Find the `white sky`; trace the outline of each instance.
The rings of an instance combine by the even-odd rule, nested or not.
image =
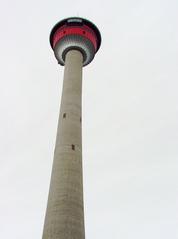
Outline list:
[[[50,31],[54,24],[63,18],[76,15],[87,18],[95,23],[101,31],[103,41],[100,49],[93,62],[84,69],[83,94],[83,153],[86,238],[101,239],[178,239],[178,102],[178,33],[177,29],[178,17],[178,0],[152,0],[98,1],[94,0],[86,1],[75,1],[7,0],[1,2],[0,15],[1,42],[0,49],[0,77],[1,81],[0,96],[1,127],[0,168],[0,238],[7,239],[37,239],[41,238],[46,207],[58,116],[63,74],[63,68],[58,65],[54,57],[48,41]]]

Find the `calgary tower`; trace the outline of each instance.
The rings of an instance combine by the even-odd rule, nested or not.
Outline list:
[[[83,197],[82,157],[82,133],[81,126],[82,118],[81,114],[82,82],[82,67],[90,63],[93,59],[101,44],[101,36],[97,27],[92,23],[84,18],[72,17],[63,20],[57,23],[52,30],[50,36],[50,43],[58,63],[65,66],[64,72],[63,87],[60,111],[54,156],[50,187],[46,214],[42,239],[85,239],[84,220]]]

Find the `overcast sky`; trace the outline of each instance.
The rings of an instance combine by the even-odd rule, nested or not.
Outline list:
[[[59,110],[63,73],[64,68],[58,65],[49,44],[49,33],[54,24],[65,17],[74,16],[84,17],[94,22],[101,31],[102,39],[102,45],[93,62],[84,68],[83,81],[83,151],[84,173],[85,221],[86,239],[178,239],[178,92],[178,0],[143,0],[77,1],[7,0],[1,1],[0,16],[1,41],[0,48],[0,78],[1,82],[0,95],[0,133],[1,137],[0,158],[0,238],[7,239],[40,239],[42,235],[49,185]]]

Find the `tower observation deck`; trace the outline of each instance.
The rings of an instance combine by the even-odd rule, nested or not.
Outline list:
[[[101,44],[101,36],[97,27],[91,22],[85,19],[77,17],[71,17],[58,22],[53,28],[50,35],[50,43],[58,63],[65,66],[64,73],[63,86],[60,111],[56,140],[50,186],[46,213],[42,239],[85,239],[84,222],[83,195],[82,157],[82,129],[81,125],[82,121],[82,111],[81,107],[82,91],[82,68],[92,61]]]

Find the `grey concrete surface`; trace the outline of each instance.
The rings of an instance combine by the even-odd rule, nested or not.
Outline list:
[[[81,105],[82,83],[82,72],[83,56],[78,50],[72,50],[67,53],[65,61],[65,66],[62,97],[56,141],[50,187],[43,234],[43,239],[85,239],[84,224],[83,193],[82,164],[82,141],[81,118]]]

